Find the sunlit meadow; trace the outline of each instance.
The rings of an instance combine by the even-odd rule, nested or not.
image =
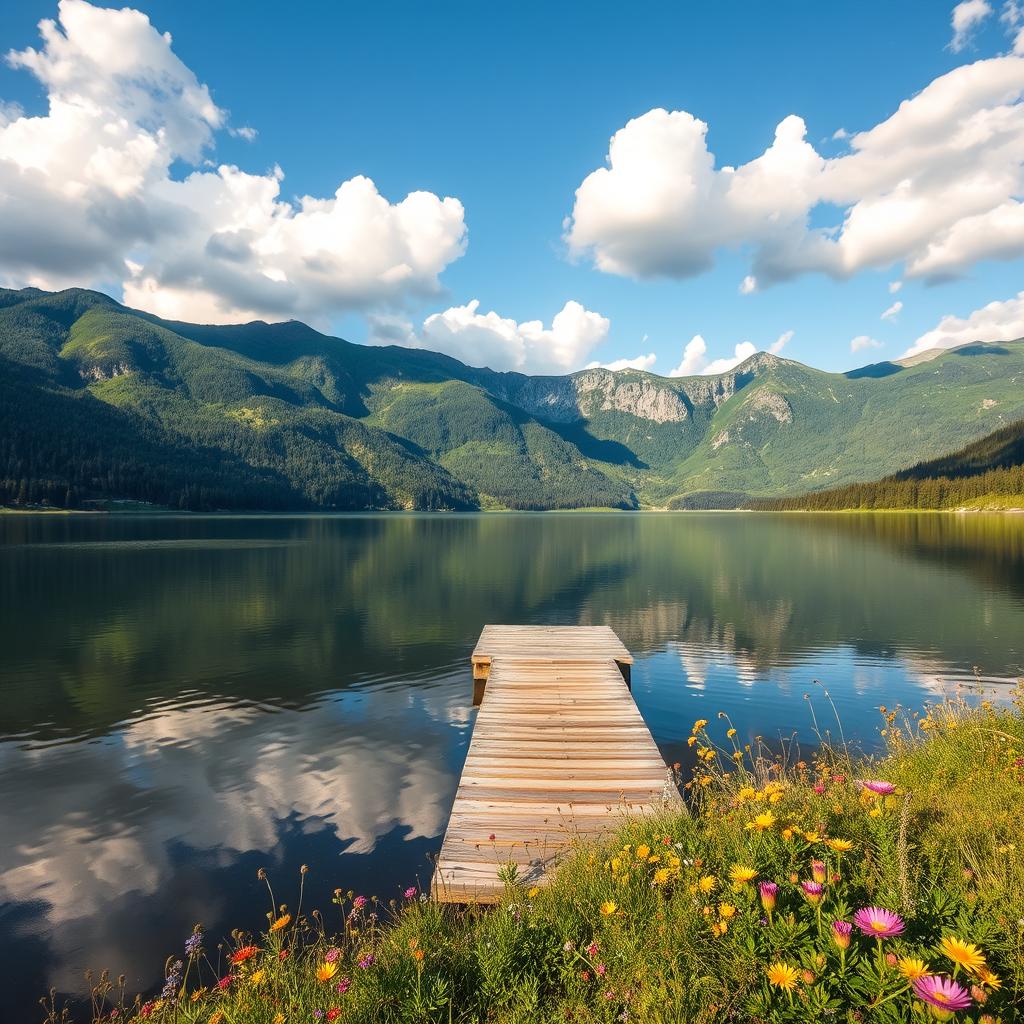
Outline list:
[[[305,867],[289,903],[266,875],[267,929],[259,935],[237,933],[223,941],[197,928],[167,960],[163,991],[132,1002],[121,979],[95,977],[92,1020],[193,1024],[279,1024],[330,1021],[634,1021],[638,1022],[957,1021],[993,1024],[1024,1020],[1024,720],[1019,702],[1013,709],[942,702],[919,715],[883,709],[887,755],[867,762],[831,745],[809,762],[789,763],[763,749],[740,746],[728,719],[695,721],[690,742],[698,757],[686,812],[624,822],[605,847],[581,844],[545,889],[522,882],[496,859],[507,893],[496,909],[438,905],[413,886],[389,902],[340,889],[323,913],[302,906]],[[68,1011],[49,1003],[50,1024]]]

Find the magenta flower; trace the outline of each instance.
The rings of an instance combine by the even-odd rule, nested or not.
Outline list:
[[[885,796],[893,794],[896,789],[895,785],[889,782],[880,780],[856,780],[861,787],[877,795]]]
[[[858,910],[853,917],[853,922],[865,935],[879,939],[893,937],[901,934],[905,928],[905,922],[898,914],[882,908],[872,906]]]
[[[827,875],[825,862],[819,860],[812,860],[811,864],[812,876],[815,882],[822,883],[826,880]]]
[[[765,910],[769,913],[775,909],[778,889],[778,885],[775,882],[765,881],[759,884],[759,889],[761,901]]]
[[[603,963],[596,965],[595,971],[599,976],[603,976],[606,972],[606,967]]]
[[[367,901],[366,896],[356,896],[353,901],[353,906],[356,910],[360,910],[366,905]]]
[[[971,1006],[971,999],[967,991],[953,979],[938,975],[915,978],[912,983],[913,992],[919,999],[941,1011],[946,1011],[938,1018],[948,1020],[952,1015],[953,1011],[966,1009]]]
[[[586,952],[591,958],[597,955],[598,951],[598,946],[596,942],[593,942],[586,947]]]
[[[325,962],[329,963],[333,963],[337,962],[340,956],[340,949],[336,947],[331,947],[325,952],[324,957]]]
[[[813,906],[821,901],[823,892],[823,886],[820,882],[814,881],[802,881],[801,886],[804,896]]]
[[[416,895],[417,891],[415,887],[407,887],[404,892],[404,897],[407,901],[413,899]]]
[[[816,794],[820,796],[825,794],[826,788],[824,784],[819,783],[814,785],[813,790]]]
[[[368,953],[361,957],[357,962],[359,967],[363,969],[368,969],[375,963],[375,959],[374,955]]]
[[[348,977],[344,977],[336,984],[336,990],[339,995],[345,995],[351,986],[351,979]]]
[[[851,940],[852,926],[849,922],[837,920],[832,923],[831,937],[833,941],[838,948],[844,950],[848,948]]]

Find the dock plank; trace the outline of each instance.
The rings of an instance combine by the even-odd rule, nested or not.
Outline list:
[[[432,885],[433,898],[446,902],[495,902],[505,890],[497,871],[510,860],[518,866],[520,877],[532,884],[543,884],[547,873],[578,837],[596,837],[616,827],[627,816],[652,813],[681,800],[627,685],[633,658],[610,627],[513,626],[486,625],[471,657],[478,689],[474,701],[481,704]]]

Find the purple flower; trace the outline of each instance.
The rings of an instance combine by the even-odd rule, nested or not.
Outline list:
[[[775,882],[766,881],[759,883],[759,889],[761,901],[763,906],[766,911],[770,912],[775,908],[778,889],[778,885]]]
[[[344,977],[336,984],[336,990],[339,995],[344,995],[349,989],[351,985],[351,979],[348,977]]]
[[[848,948],[851,940],[852,926],[849,922],[837,920],[832,923],[831,937],[836,946],[840,949],[844,950]]]
[[[335,947],[330,947],[323,956],[326,963],[334,963],[338,961],[341,952],[339,948]]]
[[[357,962],[359,967],[363,969],[369,969],[375,962],[375,958],[373,954],[367,953],[362,956]]]
[[[893,794],[896,790],[896,786],[890,782],[879,780],[856,780],[859,785],[864,789],[878,795],[884,796]]]
[[[415,887],[408,887],[404,892],[404,899],[409,900],[415,898],[417,891]]]
[[[201,949],[204,934],[200,931],[196,931],[185,940],[184,949],[187,956],[192,957],[198,954]]]
[[[918,998],[941,1011],[946,1011],[938,1018],[949,1020],[953,1011],[966,1009],[971,1006],[971,999],[967,991],[953,979],[938,975],[915,978],[912,983],[913,992]]]
[[[865,935],[879,939],[893,937],[901,934],[905,928],[905,922],[898,914],[882,908],[872,906],[858,910],[853,917],[853,922]]]
[[[823,885],[815,881],[802,881],[801,888],[804,896],[813,906],[821,901],[823,892]]]

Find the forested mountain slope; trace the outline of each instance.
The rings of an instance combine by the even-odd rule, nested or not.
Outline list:
[[[639,371],[586,370],[567,376],[533,377],[470,367],[443,355],[415,349],[354,345],[297,323],[203,326],[167,321],[126,308],[103,294],[76,289],[55,293],[0,290],[0,502],[75,505],[96,498],[136,499],[173,507],[278,509],[671,507],[747,500],[878,478],[917,460],[932,458],[1024,415],[1024,342],[966,346],[910,367],[888,362],[845,374],[829,374],[763,352],[721,375],[670,379]]]

